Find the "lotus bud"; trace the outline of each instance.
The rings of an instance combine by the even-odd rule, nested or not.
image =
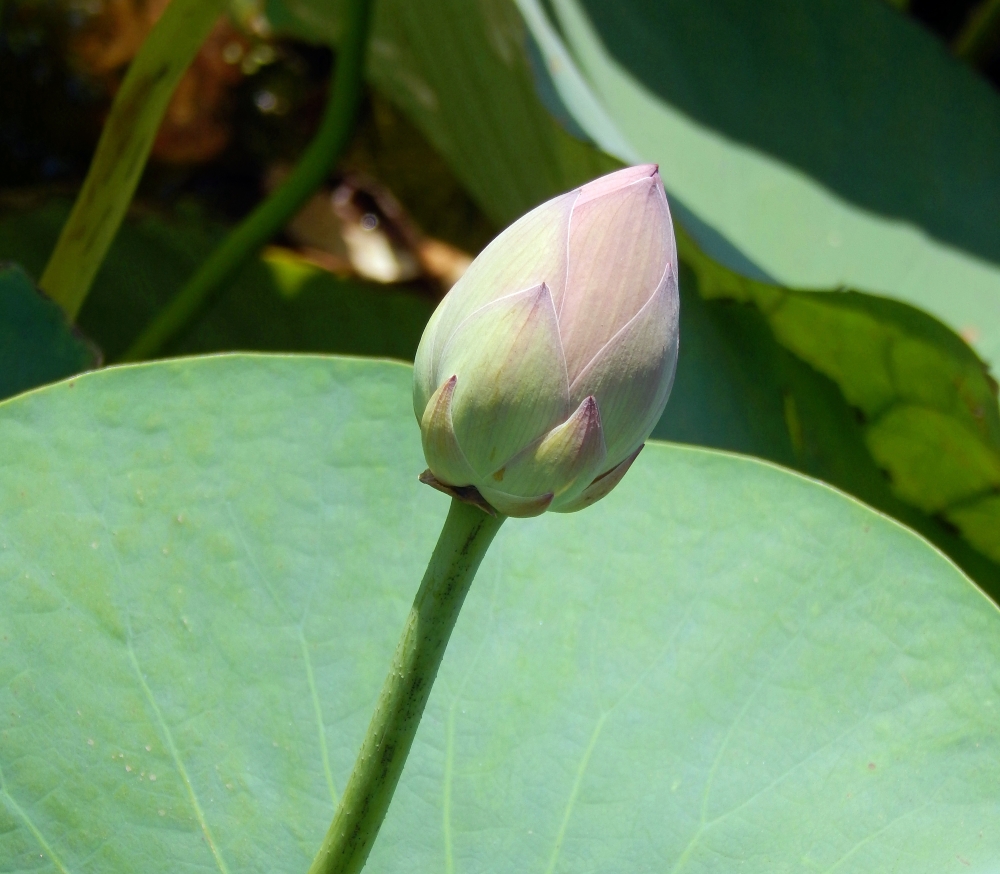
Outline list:
[[[624,475],[663,412],[673,381],[678,349],[678,295],[676,246],[666,196],[655,164],[622,169],[542,204],[507,228],[481,253],[436,309],[421,339],[415,362],[413,399],[429,470],[421,479],[446,491],[509,516],[533,516],[548,510],[570,512],[586,507],[609,493]]]

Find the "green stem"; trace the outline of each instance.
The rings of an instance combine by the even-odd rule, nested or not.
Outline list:
[[[364,865],[389,806],[458,614],[482,559],[505,517],[492,517],[476,507],[454,499],[405,625],[394,657],[353,770],[321,848],[309,870],[309,874],[358,874]]]
[[[971,12],[965,25],[953,42],[953,50],[957,56],[974,64],[979,64],[986,60],[987,56],[995,47],[998,36],[997,31],[1000,26],[1000,0],[985,0]]]
[[[227,0],[173,0],[140,47],[114,100],[86,178],[38,285],[63,308],[70,320],[74,320],[123,219],[140,178],[161,121],[177,85],[226,6]]]
[[[225,287],[247,260],[293,217],[305,202],[325,180],[349,141],[362,89],[365,52],[373,4],[372,0],[346,0],[344,35],[338,49],[336,68],[319,130],[290,176],[225,238],[176,295],[138,337],[122,357],[121,361],[134,361],[151,357],[182,330],[205,304],[213,293]]]

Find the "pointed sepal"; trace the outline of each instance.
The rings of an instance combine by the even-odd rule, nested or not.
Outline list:
[[[444,372],[459,375],[450,407],[454,432],[471,468],[483,479],[567,417],[570,411],[568,383],[552,298],[545,283],[486,305],[467,319],[457,330],[442,354]]]
[[[571,212],[579,193],[575,190],[556,197],[540,205],[508,227],[483,250],[444,298],[434,337],[429,339],[426,360],[437,375],[443,372],[442,355],[444,348],[460,324],[478,309],[511,294],[546,283],[554,295],[561,295],[567,273],[567,255],[566,242]]]
[[[477,507],[489,515],[496,517],[497,512],[482,496],[475,486],[452,486],[442,483],[429,469],[421,473],[418,478],[420,482],[463,502]]]
[[[534,495],[551,492],[555,495],[553,506],[572,499],[586,487],[602,469],[606,456],[600,413],[596,400],[589,396],[580,405],[570,418],[513,458],[508,464],[493,473],[491,478],[506,492],[517,495]]]
[[[654,294],[636,315],[612,338],[587,366],[570,388],[572,399],[595,395],[601,411],[609,464],[616,464],[627,457],[646,439],[662,413],[671,389],[677,360],[679,307],[676,280],[669,269]]]
[[[567,513],[574,512],[590,506],[608,495],[617,485],[621,480],[643,448],[644,443],[627,458],[609,471],[599,477],[573,500],[557,507],[551,507],[554,511]]]
[[[482,495],[496,511],[504,515],[519,518],[533,517],[544,513],[549,507],[553,500],[554,495],[550,493],[528,497],[522,497],[483,485],[478,488]]]
[[[430,399],[421,419],[421,432],[424,454],[430,469],[439,482],[451,486],[466,486],[475,482],[476,476],[456,438],[453,424],[452,405],[458,380],[456,375],[452,375],[437,390]]]

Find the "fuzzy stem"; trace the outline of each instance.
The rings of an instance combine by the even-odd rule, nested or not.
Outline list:
[[[74,321],[123,219],[134,194],[161,121],[177,85],[226,6],[226,0],[173,0],[146,38],[132,62],[113,103],[86,178],[38,285],[65,311],[70,320]]]
[[[323,843],[308,874],[358,874],[364,865],[389,806],[458,614],[482,559],[505,518],[491,516],[476,507],[454,499],[403,630],[394,657],[353,770]]]
[[[142,332],[122,357],[121,361],[138,361],[155,355],[187,325],[214,293],[224,288],[249,258],[292,218],[305,202],[325,180],[349,141],[362,89],[365,52],[372,14],[373,0],[346,0],[344,34],[338,48],[335,72],[331,82],[327,103],[319,129],[291,175],[227,236],[200,266],[194,274]]]

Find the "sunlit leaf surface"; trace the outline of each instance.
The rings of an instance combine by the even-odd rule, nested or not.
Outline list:
[[[996,731],[1000,639],[998,610],[940,554],[899,525],[824,486],[754,460],[652,443],[611,497],[583,513],[507,523],[486,560],[462,615],[370,868],[387,872],[530,871],[862,872],[992,871],[1000,852],[1000,738]],[[320,840],[351,765],[403,619],[446,509],[446,499],[415,480],[423,465],[411,410],[408,366],[338,359],[226,357],[105,370],[0,405],[0,504],[0,869],[47,872],[303,872]]]

